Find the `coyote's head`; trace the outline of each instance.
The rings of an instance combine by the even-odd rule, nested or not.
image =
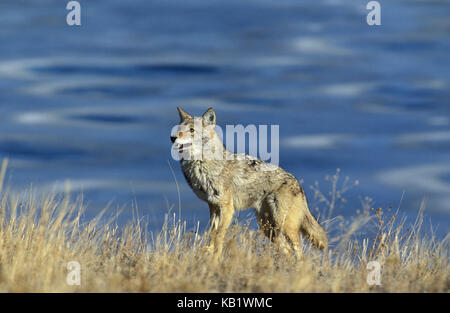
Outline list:
[[[215,154],[221,153],[220,149],[223,148],[223,144],[218,144],[218,138],[214,129],[216,122],[216,115],[213,109],[209,108],[201,117],[193,117],[185,112],[179,107],[177,107],[180,118],[180,123],[175,127],[175,131],[171,135],[171,140],[173,144],[173,149],[177,151],[182,159],[187,160],[201,160],[214,158]]]

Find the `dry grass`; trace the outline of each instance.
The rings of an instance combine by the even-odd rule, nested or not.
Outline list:
[[[113,221],[100,223],[100,218],[85,224],[81,222],[83,209],[82,200],[70,201],[67,195],[59,198],[50,196],[39,199],[30,194],[23,200],[4,192],[0,206],[0,292],[372,292],[448,292],[450,288],[448,257],[449,253],[448,236],[439,242],[432,237],[424,238],[420,233],[421,215],[410,230],[405,229],[404,221],[398,221],[395,214],[366,208],[351,221],[345,221],[341,218],[328,219],[326,226],[331,234],[331,249],[325,254],[305,244],[305,258],[299,261],[290,256],[278,255],[271,245],[256,231],[244,226],[233,226],[228,235],[223,257],[216,263],[201,248],[204,243],[204,237],[196,232],[187,232],[184,223],[177,220],[176,216],[168,215],[162,231],[157,234],[146,233],[147,227],[136,220],[122,228],[116,227]],[[66,283],[67,263],[75,260],[81,264],[81,286],[71,286]],[[367,262],[377,260],[381,265],[381,286],[370,286],[367,282]],[[331,190],[330,199],[325,194],[316,193],[318,206],[333,203],[332,209],[336,209],[336,204],[343,196]],[[376,231],[364,239],[355,241],[355,236],[361,229],[368,228],[376,224]],[[338,185],[338,175],[331,177],[332,184]]]

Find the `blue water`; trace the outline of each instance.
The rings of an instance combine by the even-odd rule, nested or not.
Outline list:
[[[193,0],[185,1],[81,1],[83,25],[70,27],[66,23],[66,1],[33,1],[2,0],[0,4],[0,158],[9,157],[8,181],[13,191],[19,193],[30,189],[40,192],[63,191],[67,180],[74,194],[84,193],[88,216],[94,216],[112,200],[111,211],[124,207],[120,220],[124,222],[133,218],[132,207],[137,205],[140,216],[146,217],[157,230],[169,208],[178,213],[178,192],[169,164],[173,167],[180,190],[182,218],[193,228],[197,220],[205,228],[208,218],[207,205],[196,198],[185,182],[177,162],[171,159],[169,138],[171,127],[178,122],[177,104],[196,116],[210,106],[215,107],[218,124],[255,124],[280,125],[280,165],[301,179],[311,203],[315,195],[309,187],[316,181],[327,191],[324,177],[340,168],[342,175],[361,183],[346,194],[347,203],[333,213],[351,217],[361,206],[361,199],[370,196],[375,207],[400,207],[400,213],[415,218],[423,198],[426,204],[425,215],[441,237],[450,231],[450,27],[448,1],[382,1],[382,26],[367,26],[365,2],[345,0],[303,1],[234,0],[220,1]]]

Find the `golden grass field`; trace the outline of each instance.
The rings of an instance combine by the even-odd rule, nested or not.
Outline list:
[[[344,203],[343,194],[349,186],[342,184],[338,192],[338,174],[330,178],[332,185],[330,193],[322,194],[318,189],[318,185],[313,186],[318,206],[327,208],[326,228],[335,235],[330,236],[330,249],[325,253],[316,250],[305,244],[304,258],[300,260],[288,255],[279,255],[272,245],[259,232],[244,225],[234,225],[228,234],[223,256],[216,262],[202,248],[206,236],[197,232],[187,232],[184,222],[177,219],[176,215],[168,213],[163,230],[157,233],[146,232],[147,227],[136,219],[120,229],[113,220],[106,222],[99,218],[83,224],[81,218],[84,207],[80,199],[72,201],[68,194],[59,197],[52,195],[35,197],[31,192],[25,199],[14,196],[0,185],[2,192],[0,207],[0,292],[446,292],[450,290],[449,263],[449,236],[439,241],[432,236],[423,236],[420,229],[422,214],[418,212],[418,219],[409,227],[391,210],[373,209],[364,205],[352,220],[345,220],[333,214],[338,208],[338,203]],[[76,260],[81,266],[80,285],[68,285],[66,279],[69,272],[66,264]],[[367,263],[376,259],[381,265],[380,285],[369,285]],[[355,241],[354,236],[367,227],[372,229],[366,239]],[[4,162],[0,179],[4,181],[6,166]]]

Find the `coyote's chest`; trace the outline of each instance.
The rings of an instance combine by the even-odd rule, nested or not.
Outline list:
[[[219,188],[216,175],[214,175],[211,171],[203,162],[195,161],[182,161],[181,164],[183,173],[189,185],[193,190],[196,195],[201,199],[210,203],[215,203],[219,195]]]

